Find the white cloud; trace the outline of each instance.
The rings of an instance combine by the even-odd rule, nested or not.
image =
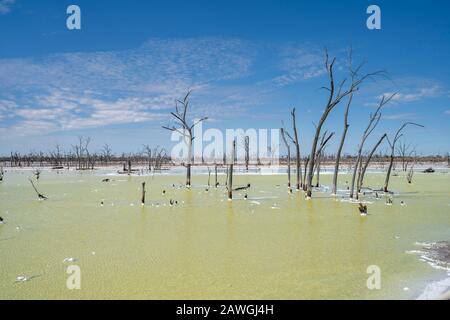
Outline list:
[[[383,116],[384,119],[391,120],[400,120],[411,119],[415,117],[417,115],[414,113],[398,113],[400,114],[395,114],[387,115]]]
[[[437,85],[434,85],[430,87],[421,87],[414,90],[408,90],[410,91],[404,90],[400,91],[393,97],[392,101],[399,102],[411,102],[421,100],[425,98],[436,97],[442,93],[441,87]],[[390,96],[395,92],[386,92],[376,98],[381,99],[382,96]]]
[[[0,123],[5,120],[5,113],[8,112],[17,118],[8,126],[23,129],[22,125],[37,127],[37,122],[42,121],[42,130],[70,130],[124,123],[160,120],[168,114],[165,110],[174,106],[174,100],[183,94],[190,88],[200,93],[214,83],[243,77],[248,73],[251,62],[252,51],[248,43],[237,40],[207,38],[205,39],[167,40],[152,39],[135,49],[115,52],[69,53],[22,59],[0,59]],[[10,97],[12,92],[16,93],[14,97]]]
[[[17,0],[0,0],[0,14],[6,14],[11,12],[13,4],[14,5],[16,1]]]
[[[276,86],[280,86],[280,87],[292,84],[302,80],[306,80],[320,76],[325,73],[324,62],[324,55],[323,51],[317,49],[304,46],[294,45],[290,44],[281,48],[280,53],[280,69],[284,73],[275,77],[270,81]]]
[[[0,60],[0,65],[2,72],[0,76],[0,83],[6,86],[49,86],[84,89],[91,88],[98,90],[117,90],[155,92],[172,92],[179,89],[202,83],[227,79],[239,78],[247,73],[251,62],[251,54],[249,46],[244,42],[237,40],[231,40],[209,38],[205,39],[171,40],[152,39],[135,49],[114,52],[74,53],[55,54],[40,58],[20,59],[6,59]]]
[[[188,88],[194,89],[192,116],[204,115],[209,116],[233,117],[246,114],[245,110],[267,102],[268,93],[275,88],[321,75],[323,67],[323,53],[303,46],[281,45],[276,47],[261,43],[233,39],[213,38],[174,40],[151,39],[137,48],[120,51],[54,54],[40,57],[5,59],[0,59],[0,125],[6,120],[1,106],[8,104],[8,111],[14,119],[8,123],[8,127],[39,127],[38,122],[42,122],[41,130],[68,130],[147,121],[167,121],[168,114],[167,109],[173,108],[175,99],[183,95]],[[260,80],[253,84],[234,83],[261,70],[254,64],[260,62],[269,70],[266,82]],[[257,60],[261,52],[275,55],[279,64],[267,65],[265,57],[262,61]]]

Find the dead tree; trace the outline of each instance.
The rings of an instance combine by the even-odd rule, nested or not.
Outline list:
[[[205,120],[207,120],[207,116],[194,121],[191,125],[188,121],[187,116],[189,105],[189,98],[191,93],[190,89],[185,96],[183,100],[176,100],[175,107],[175,112],[170,113],[175,119],[176,123],[182,128],[163,126],[163,128],[171,131],[175,131],[182,135],[187,143],[188,150],[188,154],[186,167],[187,169],[186,182],[186,186],[189,187],[191,186],[191,175],[192,153],[192,143],[195,137],[193,135],[193,130],[196,125]]]
[[[344,129],[341,138],[339,146],[337,151],[335,163],[332,186],[332,194],[337,194],[337,182],[339,170],[341,155],[344,144],[349,126],[348,121],[348,116],[353,97],[353,93],[354,92],[350,93],[344,114]],[[352,78],[352,82],[357,77],[358,71],[362,66],[362,64],[355,70],[353,69],[352,62],[353,52],[350,47],[348,58],[349,58],[348,68],[349,66],[350,77]]]
[[[207,168],[208,170],[208,183],[207,184],[209,188],[210,186],[211,171],[209,165]]]
[[[322,152],[318,155],[317,159],[316,164],[317,162],[316,169],[316,188],[319,188],[320,186],[320,174],[321,164],[321,160],[323,156],[323,152]]]
[[[316,172],[316,187],[319,187],[320,177],[320,166],[321,158],[323,154],[325,148],[330,139],[333,137],[334,133],[335,132],[333,132],[328,135],[327,131],[322,135],[320,145],[316,155],[316,168],[315,166]]]
[[[402,171],[406,172],[407,171],[409,159],[410,159],[413,152],[413,150],[411,150],[411,144],[407,144],[407,143],[403,141],[399,141],[399,146],[395,149],[397,149],[397,152],[401,160],[402,167]]]
[[[147,157],[148,169],[150,171],[151,171],[152,161],[152,151],[150,146],[149,145],[145,145],[143,146],[144,150],[144,155],[145,153]]]
[[[141,200],[141,204],[144,205],[145,203],[145,193],[146,195],[145,184],[147,183],[143,182],[142,183],[142,191]]]
[[[339,169],[341,155],[344,144],[349,126],[348,122],[348,118],[349,110],[352,100],[353,96],[353,92],[349,97],[345,111],[344,118],[344,129],[341,138],[339,146],[337,151],[335,165],[333,177],[332,190],[332,194],[336,194],[337,192],[337,181]]]
[[[417,126],[423,128],[425,126],[416,123],[410,122],[406,122],[398,129],[391,143],[388,137],[388,139],[387,140],[390,146],[391,150],[389,166],[388,168],[384,186],[384,192],[388,192],[388,186],[392,169],[394,161],[395,155],[395,146],[397,141],[403,136],[402,131],[406,126],[411,125]]]
[[[250,141],[249,136],[245,136],[244,138],[244,142],[245,158],[245,167],[247,172],[248,172],[249,164],[250,155],[249,157],[250,144]]]
[[[295,108],[293,108],[291,112],[292,121],[294,137],[290,137],[291,141],[293,141],[294,144],[296,149],[296,176],[297,182],[296,189],[298,192],[303,185],[303,181],[301,171],[300,145],[298,138],[298,133],[296,123],[296,119]]]
[[[412,165],[411,165],[406,178],[407,178],[407,181],[410,185],[412,182],[414,171],[414,167],[416,162],[416,158],[417,158],[416,154],[414,151],[414,156]]]
[[[370,73],[360,76],[358,71],[363,64],[362,64],[356,69],[355,73],[351,78],[351,82],[348,88],[344,90],[343,87],[347,79],[342,80],[335,88],[334,70],[333,70],[336,58],[333,58],[330,64],[328,53],[326,51],[325,63],[325,67],[329,80],[329,87],[324,88],[329,92],[329,96],[321,117],[317,125],[311,148],[310,159],[308,170],[307,183],[307,198],[312,197],[312,182],[317,150],[317,147],[322,128],[331,111],[340,103],[342,99],[358,90],[359,86],[368,78],[379,73],[380,72]]]
[[[39,192],[35,186],[32,180],[33,179],[29,179],[30,182],[33,188],[38,196],[39,199],[44,200],[48,199],[48,198]]]
[[[109,161],[111,161],[112,151],[109,145],[108,144],[104,144],[102,151],[102,154],[104,158],[105,164],[106,165],[108,165]]]
[[[381,99],[375,112],[370,115],[368,124],[362,136],[360,143],[359,142],[357,157],[354,165],[350,191],[350,198],[353,198],[354,194],[355,182],[356,182],[358,186],[361,175],[362,169],[362,153],[366,140],[377,126],[381,118],[381,108],[387,103],[394,97],[395,93],[387,97],[383,95]],[[356,179],[358,173],[358,182]],[[358,193],[358,189],[356,193]]]
[[[309,160],[309,155],[308,155],[305,160],[304,170],[304,174],[303,175],[306,182],[307,171]],[[304,192],[305,190],[306,192],[306,183],[304,183],[302,187]]]
[[[236,151],[236,141],[234,138],[232,146],[232,150],[230,162],[228,172],[228,181],[227,185],[228,195],[228,200],[232,200],[233,182],[233,167],[235,159]]]
[[[360,191],[363,184],[365,173],[374,154],[379,146],[382,142],[387,136],[387,134],[383,134],[376,144],[375,145],[369,154],[361,173],[360,177],[358,181],[358,187],[357,185],[358,192]],[[358,198],[358,194],[357,192],[357,196]]]
[[[291,163],[290,146],[288,142],[287,143],[286,134],[284,128],[282,128],[280,129],[282,138],[287,150],[287,167],[288,183],[287,185],[289,190],[291,187],[291,166],[290,161]]]
[[[219,183],[218,184],[217,169],[217,165],[215,162],[215,188],[217,188]]]

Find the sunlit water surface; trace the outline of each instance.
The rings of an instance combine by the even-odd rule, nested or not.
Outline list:
[[[325,192],[314,192],[314,199],[306,201],[302,192],[287,193],[286,175],[239,175],[234,178],[236,186],[252,183],[246,201],[243,192],[236,192],[233,202],[227,201],[224,187],[206,189],[207,175],[194,175],[192,190],[177,187],[183,183],[183,175],[127,176],[106,176],[106,172],[83,173],[67,172],[59,173],[44,171],[37,183],[40,192],[50,198],[39,202],[28,180],[32,172],[8,172],[0,186],[0,214],[7,223],[0,226],[0,299],[78,299],[95,298],[192,299],[247,298],[254,299],[415,298],[429,281],[445,278],[445,272],[436,270],[408,251],[417,249],[417,242],[429,242],[450,239],[450,173],[416,174],[410,186],[402,174],[392,178],[391,188],[400,194],[395,196],[393,205],[388,207],[382,194],[378,200],[367,196],[369,216],[360,216],[356,204],[341,201]],[[68,265],[78,265],[81,271],[81,290],[69,290],[66,286]],[[369,290],[365,284],[369,275],[366,271],[369,265],[378,265],[381,271],[381,290]],[[365,183],[376,188],[382,185],[384,174],[369,174]],[[140,205],[141,181],[147,183],[147,201],[145,207]],[[321,175],[321,184],[330,185],[331,175]],[[18,276],[27,276],[29,281],[15,282]],[[340,175],[342,190],[348,176]],[[178,205],[170,206],[169,199],[177,200]],[[110,182],[100,182],[104,177],[110,177]],[[219,175],[219,182],[224,183],[224,175]],[[72,257],[73,262],[63,260]]]

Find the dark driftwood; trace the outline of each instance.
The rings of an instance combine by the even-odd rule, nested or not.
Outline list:
[[[45,200],[48,199],[48,198],[39,192],[35,186],[32,180],[33,179],[29,179],[30,182],[33,188],[37,194],[39,199]]]
[[[232,190],[235,191],[237,191],[246,190],[250,188],[251,186],[251,184],[246,185],[248,186],[239,187]]]
[[[141,204],[144,205],[145,203],[145,196],[146,192],[145,187],[145,182],[142,182],[142,191],[141,200]]]
[[[232,200],[233,182],[233,167],[235,158],[236,146],[236,140],[233,140],[232,151],[230,163],[228,173],[228,181],[227,185],[228,193],[228,199],[231,200]]]

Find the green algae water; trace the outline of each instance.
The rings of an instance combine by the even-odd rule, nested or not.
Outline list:
[[[228,202],[224,186],[207,188],[208,175],[194,175],[192,189],[179,188],[185,177],[181,175],[127,176],[108,176],[110,182],[101,182],[107,176],[101,172],[86,173],[43,171],[37,185],[40,192],[50,198],[40,202],[27,179],[32,173],[25,171],[8,171],[0,187],[0,214],[7,222],[0,226],[0,299],[401,299],[415,299],[428,282],[446,277],[446,272],[435,269],[409,252],[417,249],[417,243],[450,240],[450,174],[415,174],[413,184],[408,184],[402,175],[391,177],[391,187],[396,193],[391,206],[386,205],[384,196],[364,198],[368,203],[368,216],[361,216],[355,203],[342,201],[341,196],[333,197],[327,192],[315,192],[313,200],[305,200],[302,192],[287,193],[286,175],[235,175],[236,186],[251,184],[246,201],[243,191],[234,193],[235,199]],[[69,290],[66,285],[68,265],[78,265],[81,271],[81,290]],[[369,265],[377,265],[381,271],[381,289],[369,290],[366,283],[370,275],[366,272]],[[367,176],[366,185],[377,187],[382,185],[384,174],[372,173]],[[145,180],[147,189],[145,207],[140,204],[141,184]],[[330,185],[332,175],[321,175],[321,184]],[[340,175],[341,189],[350,176]],[[27,277],[28,281],[16,281],[21,276]],[[223,183],[226,177],[219,175],[219,183]],[[178,202],[171,207],[170,199]]]

